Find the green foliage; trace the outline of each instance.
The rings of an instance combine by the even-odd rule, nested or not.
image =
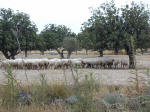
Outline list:
[[[71,32],[71,30],[65,26],[63,25],[62,25],[49,24],[45,26],[44,30],[40,33],[40,37],[44,40],[45,44],[44,45],[44,49],[48,50],[53,49],[57,50],[57,51],[60,56],[60,58],[64,58],[64,57],[63,53],[64,49],[65,48],[61,49],[63,46],[63,44],[64,38],[69,37],[75,37],[75,34]]]
[[[35,25],[30,20],[29,15],[26,14],[21,12],[14,13],[14,11],[10,9],[0,9],[0,43],[0,49],[4,55],[7,59],[14,59],[16,54],[17,55],[20,51],[18,50],[26,50],[33,49],[33,48],[35,44],[36,34],[37,29]]]
[[[144,48],[149,47],[149,39],[150,41],[149,32],[150,28],[149,21],[149,16],[150,12],[145,7],[142,3],[138,4],[137,4],[133,2],[132,1],[131,6],[130,8],[129,5],[125,5],[127,6],[121,9],[122,11],[122,17],[124,22],[124,26],[123,28],[126,33],[128,33],[128,35],[135,36],[135,49],[139,48],[142,49],[146,49]],[[130,36],[125,36],[124,38],[128,39],[129,40],[130,40]],[[146,40],[148,41],[144,44],[141,43],[144,43],[146,41]]]
[[[140,48],[142,52],[146,49],[150,47],[150,38],[149,34],[150,28],[150,19],[149,17],[150,11],[144,7],[146,6],[141,3],[139,4],[132,2],[130,8],[128,4],[123,8],[119,8],[115,7],[115,4],[113,0],[111,2],[107,2],[102,4],[96,9],[92,10],[92,15],[88,20],[88,21],[83,24],[82,31],[80,35],[81,44],[85,43],[84,40],[92,40],[88,42],[90,43],[85,44],[85,46],[82,47],[86,47],[86,45],[89,45],[99,52],[101,57],[102,55],[103,57],[103,50],[107,49],[110,50],[114,50],[115,54],[117,54],[119,50],[124,48],[129,56],[130,62],[130,68],[135,68],[134,65],[134,57],[136,49]],[[131,45],[131,37],[133,37],[134,45]]]
[[[44,39],[41,35],[37,35],[37,37],[35,41],[36,41],[35,44],[36,47],[33,49],[37,50],[44,51],[48,48],[46,48],[46,43]]]
[[[104,101],[109,104],[111,105],[114,104],[125,104],[126,102],[126,98],[118,93],[112,93],[114,94],[109,93],[104,97]]]
[[[64,38],[63,42],[63,46],[66,50],[70,52],[74,51],[78,48],[77,39],[73,37],[68,37]]]
[[[46,25],[44,29],[41,33],[42,34],[40,34],[43,39],[44,37],[44,39],[46,43],[46,48],[47,50],[52,49],[56,49],[60,47],[62,47],[64,38],[70,36],[74,34],[72,34],[70,29],[63,25],[47,24],[49,25]]]
[[[94,10],[92,10],[92,17],[87,21],[89,22],[84,23],[83,30],[82,32],[88,34],[88,36],[86,36],[89,40],[93,40],[91,42],[93,46],[94,49],[100,52],[100,55],[103,56],[103,50],[108,49],[114,49],[117,54],[118,52],[118,50],[122,48],[121,42],[121,38],[123,34],[122,33],[122,23],[123,23],[122,19],[119,15],[119,11],[121,11],[117,8],[116,8],[114,3],[113,1],[105,4],[105,3],[101,5],[101,6]],[[90,37],[91,36],[93,37]]]
[[[71,53],[79,48],[78,42],[76,38],[74,37],[65,37],[63,41],[63,47],[68,53],[67,59],[68,58],[70,58]]]
[[[88,50],[93,49],[93,45],[92,38],[90,34],[90,32],[88,32],[88,29],[84,29],[81,33],[78,34],[78,39],[80,43],[80,46],[85,49]]]

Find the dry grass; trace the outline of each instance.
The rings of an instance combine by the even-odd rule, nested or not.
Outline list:
[[[46,105],[42,106],[36,105],[32,104],[34,105],[26,106],[26,105],[24,106],[20,106],[12,108],[5,109],[7,108],[0,106],[0,112],[62,112],[62,107],[58,107],[58,106],[52,104],[50,105]]]
[[[80,51],[77,51],[77,55],[76,52],[73,52],[72,56],[71,54],[71,58],[90,58],[99,56],[99,53],[96,51],[89,50],[88,53],[88,55],[86,55],[86,51],[84,50]],[[57,55],[50,55],[50,51],[45,51],[44,53],[46,54],[42,55],[41,55],[40,51],[28,51],[28,58],[50,58],[48,59],[55,58],[59,58],[59,57],[58,53]],[[114,55],[114,51],[109,50],[105,50],[104,53],[104,55]],[[125,51],[123,50],[122,49],[119,53],[119,55],[121,55],[125,54]],[[22,58],[22,54],[24,55],[24,52],[21,52],[23,53],[16,56],[16,58]],[[0,53],[0,59],[5,59],[5,58],[1,52]],[[68,52],[64,51],[64,55],[66,58],[67,53]]]
[[[63,106],[59,106],[53,103],[52,103],[48,105],[42,105],[34,104],[34,103],[28,106],[26,105],[19,105],[15,107],[7,108],[3,107],[5,106],[0,106],[0,112],[62,112],[64,108]],[[95,99],[99,99],[104,98],[104,96],[108,93],[119,93],[127,97],[136,97],[137,95],[134,87],[128,86],[119,86],[121,85],[116,86],[100,85],[98,87],[99,90],[94,92],[95,96],[96,94]],[[57,90],[55,91],[59,92],[63,89],[59,88],[58,88],[55,86],[58,84],[56,84],[52,87],[56,87],[57,88]],[[141,91],[141,95],[143,92],[144,87],[141,87],[140,89]],[[121,111],[114,110],[114,112],[119,112]],[[57,91],[58,89],[60,90],[58,91]]]
[[[82,79],[86,76],[85,75],[92,72],[94,74],[94,78],[98,83],[98,91],[94,91],[95,97],[96,99],[103,98],[106,94],[107,93],[116,93],[116,92],[124,95],[128,97],[134,97],[140,94],[142,94],[146,87],[145,85],[140,85],[139,92],[138,94],[137,92],[134,84],[130,85],[129,80],[129,78],[135,76],[129,72],[132,72],[129,70],[108,70],[86,69],[82,69],[78,71],[81,75],[81,79]],[[43,70],[39,71],[35,70],[27,70],[27,74],[28,76],[29,82],[27,82],[24,74],[25,70],[15,70],[14,72],[16,75],[18,81],[21,81],[22,86],[22,90],[28,93],[28,92],[32,92],[32,88],[28,86],[34,83],[39,83],[39,75],[40,73],[44,73],[46,74],[46,78],[48,82],[50,85],[49,87],[51,88],[50,92],[51,94],[50,95],[54,97],[63,96],[61,97],[66,98],[67,96],[72,94],[72,90],[70,88],[66,90],[66,88],[64,84],[61,83],[65,81],[64,77],[63,70]],[[1,105],[0,106],[0,112],[62,112],[63,107],[59,107],[55,105],[52,103],[48,105],[42,105],[34,104],[34,103],[29,106],[23,105],[25,106],[18,106],[14,108],[7,108],[7,109]],[[46,51],[47,54],[43,55],[39,55],[37,51],[32,51],[31,55],[30,52],[28,58],[59,58],[59,56],[57,55],[53,55],[53,56],[48,54],[49,51]],[[77,56],[75,53],[72,56],[72,58],[89,58],[98,56],[98,52],[89,51],[89,55],[84,55],[85,51],[79,51]],[[150,56],[148,55],[139,55],[141,56],[136,56],[138,62],[142,61],[146,62],[150,65]],[[114,53],[111,51],[105,51],[104,53],[108,56],[110,56],[116,58],[124,58],[128,59],[128,55],[112,55]],[[71,72],[70,70],[66,70],[67,82],[68,84],[72,84],[73,80],[71,76]],[[147,78],[145,74],[143,74],[143,70],[140,70],[139,73],[140,76]],[[0,78],[1,79],[0,83],[2,84],[4,77],[1,75]],[[4,59],[5,58],[1,55],[0,54],[0,59]],[[0,70],[0,74],[2,74],[3,74],[4,70]],[[18,55],[17,58],[21,58],[21,55]],[[3,88],[3,85],[0,85],[0,88]],[[122,54],[125,52],[123,51],[122,50]]]
[[[131,77],[135,77],[133,73],[132,75],[131,72],[132,70],[125,69],[127,70],[119,69],[120,70],[106,69],[101,70],[99,69],[79,69],[78,72],[80,75],[80,80],[82,80],[85,76],[86,75],[90,73],[93,73],[93,76],[94,78],[98,83],[110,85],[130,85],[133,83],[131,83],[129,78]],[[21,83],[26,84],[38,83],[39,81],[40,75],[41,73],[46,75],[46,80],[47,78],[48,83],[64,83],[65,81],[64,73],[63,70],[60,69],[60,70],[27,70],[26,73],[28,77],[28,82],[26,79],[25,71],[23,70],[14,70],[14,72],[13,72],[16,76],[16,77]],[[70,71],[69,69],[65,71],[66,75],[66,81],[67,84],[71,84],[73,83],[73,79],[71,75],[71,69]],[[143,73],[147,72],[144,70],[139,70],[139,76],[141,76],[145,79],[147,79],[147,76]],[[3,75],[0,75],[0,83],[3,83],[5,79]],[[2,70],[0,70],[0,74],[2,74],[5,72]]]
[[[71,58],[93,58],[99,56],[99,53],[97,51],[93,51],[89,50],[88,53],[88,55],[86,55],[86,51],[85,50],[79,51],[78,51],[76,55],[76,52],[73,52],[72,56],[71,54]],[[58,53],[57,55],[50,55],[50,51],[45,51],[45,54],[44,55],[40,55],[42,54],[38,51],[32,51],[30,52],[29,50],[28,55],[27,59],[28,58],[48,58],[50,59],[55,58],[59,58],[59,57]],[[128,59],[128,57],[129,56],[125,55],[125,51],[123,50],[119,51],[119,54],[118,55],[114,55],[114,51],[109,50],[105,50],[104,53],[105,56],[108,56],[116,58],[124,58]],[[138,53],[136,57],[139,62],[139,60],[142,61],[150,61],[150,55],[140,55]],[[22,54],[17,55],[16,58],[25,58],[24,56],[24,52],[22,52]],[[0,59],[5,59],[5,58],[1,52],[0,53]],[[65,51],[64,53],[65,57],[67,55]]]
[[[49,84],[43,79],[47,85],[43,85],[42,82],[33,84],[31,85],[27,85],[21,84],[21,91],[24,91],[33,95],[32,97],[38,99],[42,97],[45,99],[43,100],[47,100],[47,98],[53,98],[51,99],[60,98],[67,98],[67,97],[75,94],[76,92],[82,95],[80,96],[83,96],[83,94],[87,95],[85,98],[86,100],[82,101],[84,102],[79,102],[79,104],[81,103],[86,104],[86,102],[85,101],[93,101],[93,99],[101,99],[105,97],[106,93],[119,93],[124,95],[125,96],[130,97],[130,96],[134,97],[140,94],[142,94],[145,87],[146,86],[142,86],[138,89],[140,89],[140,93],[137,94],[136,89],[134,85],[132,86],[114,85],[103,85],[98,83],[94,80],[83,80],[83,82],[79,83],[82,85],[80,86],[79,84],[78,90],[74,93],[75,90],[69,86],[67,86],[62,83],[61,84],[59,83]],[[1,105],[0,106],[0,112],[62,112],[64,108],[63,105],[59,106],[58,106],[53,103],[44,104],[40,102],[34,102],[34,99],[32,104],[28,106],[26,105],[17,105],[13,107],[6,106],[8,107],[6,108],[5,106]],[[3,88],[3,84],[1,84],[0,87],[0,89]],[[88,96],[88,94],[92,94],[92,98],[89,98],[91,96]],[[94,83],[92,82],[91,84],[91,81],[94,81]],[[92,87],[93,89],[91,90],[90,88]],[[81,107],[83,108],[87,109],[85,107]],[[5,94],[7,93],[3,93],[1,94]],[[79,106],[80,108],[80,105],[76,105]],[[95,86],[92,85],[94,84]],[[90,112],[92,111],[87,111]],[[90,99],[86,99],[88,98]],[[44,96],[46,97],[43,97]],[[91,103],[92,105],[92,102]]]

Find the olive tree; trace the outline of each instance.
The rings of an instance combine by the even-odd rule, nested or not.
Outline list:
[[[46,50],[55,49],[58,53],[60,56],[60,58],[64,58],[64,56],[63,51],[64,53],[63,42],[64,38],[70,36],[74,36],[75,34],[71,32],[71,30],[65,26],[63,25],[47,24],[49,25],[46,25],[42,32],[40,34],[41,36],[44,40],[46,44]]]
[[[70,58],[71,55],[74,50],[75,52],[78,48],[78,44],[79,46],[77,39],[74,37],[65,37],[63,41],[63,47],[65,51],[66,49],[67,53],[68,51],[67,58]]]

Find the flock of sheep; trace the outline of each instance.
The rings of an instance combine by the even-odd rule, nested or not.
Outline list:
[[[124,59],[116,59],[109,57],[98,57],[96,58],[92,58],[80,59],[82,58],[74,59],[56,59],[58,58],[52,59],[21,59],[9,60],[5,60],[1,61],[0,66],[0,68],[4,68],[8,66],[10,66],[15,69],[47,69],[68,69],[70,67],[87,68],[105,69],[107,68],[110,69],[127,68],[128,66],[128,61]]]

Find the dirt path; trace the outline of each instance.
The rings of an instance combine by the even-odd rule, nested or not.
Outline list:
[[[79,73],[80,80],[84,79],[85,75],[87,75],[91,73],[93,73],[93,76],[98,83],[106,84],[111,85],[128,85],[132,84],[128,81],[131,81],[130,77],[135,77],[135,75],[131,73],[134,70],[107,70],[89,69],[81,69],[77,72]],[[32,83],[39,82],[40,78],[40,74],[45,74],[46,76],[47,81],[51,83],[56,83],[65,82],[65,77],[66,75],[66,80],[68,84],[69,84],[73,83],[73,79],[71,74],[71,70],[66,70],[64,76],[64,71],[62,70],[39,70],[41,71],[35,70],[27,70],[26,73],[28,78],[28,82],[26,79],[25,71],[23,70],[14,70],[14,74],[16,74],[16,78],[23,83],[27,84]],[[5,80],[4,75],[5,72],[4,71],[0,69],[0,83],[1,83]],[[139,70],[139,76],[141,76],[145,79],[147,79],[147,78],[146,74],[145,76],[146,70]]]

